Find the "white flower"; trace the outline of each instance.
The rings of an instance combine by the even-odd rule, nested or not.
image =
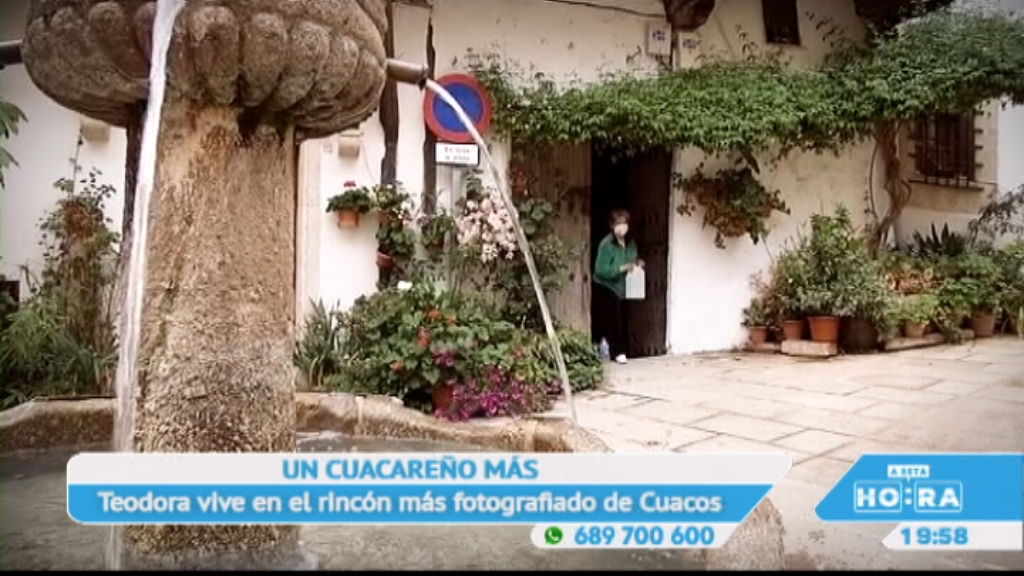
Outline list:
[[[405,281],[401,281],[397,283],[397,289],[401,291],[407,291],[411,289],[413,285],[411,282]]]

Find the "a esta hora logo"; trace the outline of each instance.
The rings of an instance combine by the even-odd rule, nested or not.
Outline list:
[[[952,513],[961,512],[963,508],[963,484],[957,481],[930,480],[930,467],[926,465],[888,465],[887,470],[888,481],[859,481],[854,483],[854,510],[858,513],[899,513],[906,509],[921,513],[933,512],[940,513]]]

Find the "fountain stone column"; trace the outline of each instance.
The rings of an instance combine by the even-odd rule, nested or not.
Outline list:
[[[168,82],[159,135],[156,180],[150,206],[147,282],[145,286],[131,447],[138,452],[271,452],[295,450],[294,377],[290,354],[294,343],[296,166],[298,140],[328,135],[358,124],[374,111],[385,83],[385,0],[188,0],[177,19],[168,56]],[[138,103],[147,99],[155,3],[141,0],[32,0],[23,47],[24,64],[36,85],[59,104],[117,126],[125,126]],[[124,567],[268,567],[287,565],[296,550],[297,528],[277,526],[200,527],[134,527],[124,530]]]

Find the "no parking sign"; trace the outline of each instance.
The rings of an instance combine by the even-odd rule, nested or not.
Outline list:
[[[447,90],[464,110],[478,132],[483,135],[490,126],[492,111],[492,103],[489,95],[476,78],[467,74],[448,74],[436,80],[438,84]],[[457,144],[472,144],[473,140],[471,134],[463,125],[454,109],[433,92],[427,91],[424,101],[424,117],[427,125],[439,141]]]

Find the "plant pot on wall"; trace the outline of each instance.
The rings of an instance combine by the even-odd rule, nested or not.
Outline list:
[[[337,219],[338,226],[341,228],[354,228],[358,226],[360,221],[360,213],[354,210],[339,210],[335,212]]]
[[[376,259],[376,263],[379,268],[386,269],[390,269],[394,264],[393,258],[389,255],[381,252],[377,252]]]
[[[782,322],[782,329],[784,340],[799,340],[803,339],[804,329],[804,320],[787,320]]]
[[[976,338],[982,338],[991,337],[995,334],[996,318],[994,312],[976,312],[972,317],[970,323],[971,328]]]
[[[813,316],[808,318],[809,328],[810,326],[811,341],[823,343],[834,343],[838,342],[839,336],[840,318],[833,316]]]
[[[755,326],[753,327],[748,327],[749,340],[752,345],[760,345],[767,342],[769,331],[767,327],[759,326]]]

